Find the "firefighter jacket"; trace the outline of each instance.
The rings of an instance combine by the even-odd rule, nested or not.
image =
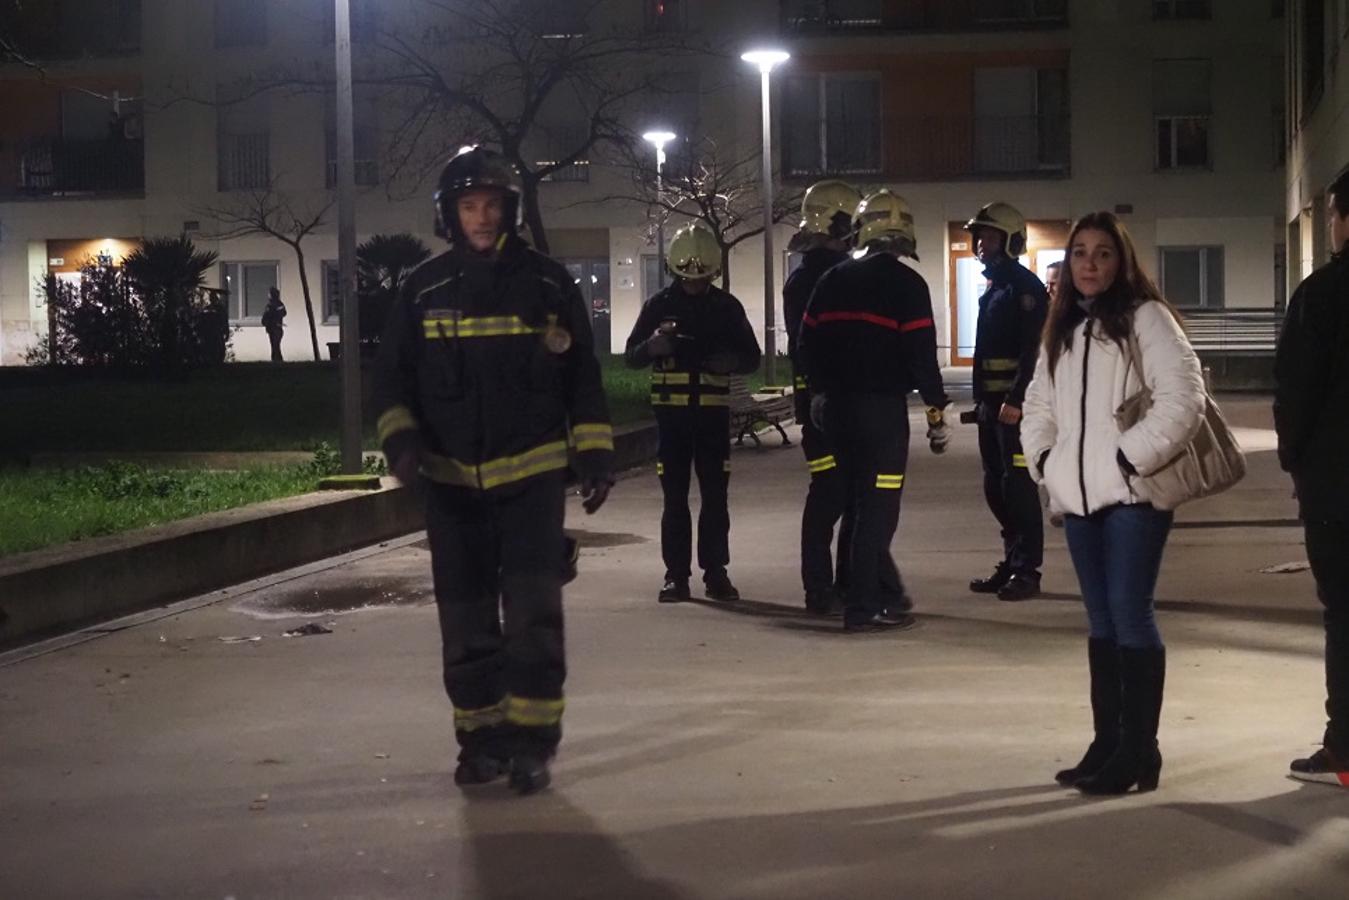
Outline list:
[[[760,364],[761,352],[756,336],[741,303],[731,294],[713,285],[702,295],[687,294],[678,280],[645,302],[626,345],[625,360],[631,368],[651,367],[651,402],[653,407],[729,408],[731,376],[753,373]],[[659,326],[667,322],[673,323],[675,355],[653,359],[648,349],[648,341]]]
[[[833,266],[848,259],[847,253],[823,247],[818,247],[805,253],[799,266],[788,278],[783,288],[784,313],[789,355],[792,360],[796,390],[803,391],[809,387],[797,350],[800,328],[811,295],[820,278]]]
[[[891,253],[874,252],[865,257],[841,263],[825,273],[814,290],[803,320],[797,348],[812,390],[826,394],[830,392],[905,394],[916,389],[928,406],[944,407],[948,404],[937,359],[935,323],[928,287],[920,275]]]
[[[973,399],[995,406],[1005,403],[1019,408],[1034,374],[1039,345],[1048,307],[1048,294],[1042,282],[1015,259],[1005,256],[984,271],[989,286],[980,299],[974,360]]]
[[[420,454],[423,474],[432,481],[487,491],[505,490],[537,475],[573,467],[581,478],[608,478],[612,467],[613,436],[585,304],[569,273],[560,265],[512,238],[493,261],[452,249],[425,262],[408,277],[390,314],[374,368],[374,403],[380,440],[390,461],[411,450]]]
[[[1282,467],[1293,475],[1303,519],[1316,522],[1349,522],[1349,250],[1343,250],[1303,281],[1290,300],[1276,355],[1274,416],[1278,440],[1278,456]]]

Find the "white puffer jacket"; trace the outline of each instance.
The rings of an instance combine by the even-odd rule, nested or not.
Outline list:
[[[1083,516],[1113,505],[1150,502],[1165,506],[1147,495],[1146,484],[1127,476],[1117,459],[1118,450],[1140,474],[1148,475],[1170,462],[1195,435],[1204,416],[1205,394],[1200,364],[1181,327],[1160,303],[1149,301],[1139,304],[1133,322],[1142,359],[1142,378],[1151,390],[1153,405],[1139,422],[1122,434],[1114,416],[1119,405],[1140,390],[1139,371],[1130,365],[1127,351],[1102,334],[1099,322],[1089,317],[1076,328],[1071,348],[1060,354],[1054,375],[1049,374],[1047,353],[1042,350],[1024,401],[1021,440],[1032,477],[1048,489],[1051,511]]]

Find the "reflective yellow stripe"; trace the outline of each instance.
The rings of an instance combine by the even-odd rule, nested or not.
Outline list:
[[[657,406],[674,406],[687,407],[689,404],[689,395],[685,394],[667,394],[651,393],[651,404]]]
[[[730,399],[728,395],[712,394],[700,394],[698,405],[707,407],[716,406],[729,406]]]
[[[876,488],[881,489],[894,490],[901,489],[905,478],[904,474],[878,474],[876,480]]]
[[[803,376],[796,376],[794,380],[794,385],[797,390],[805,390],[807,387],[807,379]]]
[[[827,456],[807,461],[808,468],[811,473],[817,473],[835,468],[837,464],[834,455]]]
[[[439,483],[488,489],[567,467],[567,441],[554,441],[514,456],[497,458],[474,466],[449,457],[427,454],[423,468],[428,478]]]
[[[608,424],[602,423],[584,423],[574,425],[571,430],[572,445],[579,451],[598,450],[614,450],[614,443],[612,427]]]
[[[409,408],[403,405],[395,405],[382,414],[377,421],[377,428],[378,438],[381,444],[393,435],[405,431],[416,430],[418,426],[415,418]]]
[[[985,390],[992,391],[1010,391],[1014,384],[1014,379],[986,379],[979,383]]]
[[[496,726],[504,723],[506,715],[502,702],[491,706],[475,709],[454,708],[454,723],[456,731],[467,732],[472,732],[482,728]]]
[[[1020,364],[1020,360],[1016,358],[989,358],[981,361],[982,367],[985,371],[996,372],[1005,372],[1017,370]]]
[[[730,376],[705,373],[700,373],[698,379],[700,384],[706,386],[730,388]]]
[[[505,719],[513,724],[531,727],[539,727],[557,725],[561,720],[565,705],[565,701],[561,699],[552,700],[524,698],[511,695],[507,697],[505,703]]]
[[[723,472],[727,473],[731,473],[731,463],[729,459],[723,461]]]
[[[679,385],[686,385],[690,383],[690,373],[684,372],[657,372],[653,371],[651,375],[651,383],[656,384]]]
[[[662,462],[657,462],[656,472],[658,476],[663,476],[664,472],[664,466]]]
[[[543,326],[531,326],[517,315],[468,318],[430,318],[422,320],[427,338],[465,338],[541,334],[546,330]]]
[[[1024,454],[1012,454],[1012,463],[1013,467],[1027,468],[1027,462]]]

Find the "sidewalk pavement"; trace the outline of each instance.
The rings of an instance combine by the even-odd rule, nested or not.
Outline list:
[[[1313,748],[1324,719],[1321,620],[1308,573],[1261,574],[1261,568],[1305,559],[1288,486],[1272,457],[1267,400],[1232,400],[1225,406],[1252,452],[1250,477],[1232,493],[1185,508],[1169,548],[1157,597],[1171,659],[1161,737],[1166,762],[1158,792],[1097,801],[1054,786],[1051,773],[1076,761],[1088,738],[1084,619],[1060,530],[1049,529],[1044,599],[1012,605],[967,594],[964,583],[997,561],[997,531],[983,507],[973,430],[960,427],[949,453],[937,459],[916,438],[895,554],[918,602],[919,627],[899,634],[853,635],[801,611],[796,542],[806,471],[797,447],[734,451],[732,573],[745,601],[657,606],[659,490],[651,472],[624,480],[597,517],[569,511],[585,542],[580,579],[567,590],[570,670],[566,735],[550,793],[517,799],[498,783],[463,794],[452,785],[451,717],[439,683],[439,647],[427,552],[414,538],[254,583],[41,655],[0,656],[0,893],[17,897],[889,898],[894,897],[1343,897],[1349,871],[1349,793],[1286,780],[1286,761]],[[283,639],[285,629],[330,622],[334,633]]]

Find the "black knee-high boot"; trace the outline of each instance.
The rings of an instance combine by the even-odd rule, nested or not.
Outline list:
[[[1090,680],[1090,695],[1095,736],[1077,766],[1056,772],[1055,780],[1064,787],[1072,786],[1081,779],[1097,774],[1114,753],[1119,745],[1121,721],[1121,683],[1119,649],[1113,639],[1089,638],[1088,653]]]
[[[1084,793],[1097,795],[1124,794],[1137,784],[1139,791],[1150,791],[1157,787],[1162,761],[1157,740],[1165,677],[1165,648],[1133,648],[1121,647],[1120,654],[1122,685],[1122,727],[1119,747],[1097,774],[1077,782],[1076,787]]]

